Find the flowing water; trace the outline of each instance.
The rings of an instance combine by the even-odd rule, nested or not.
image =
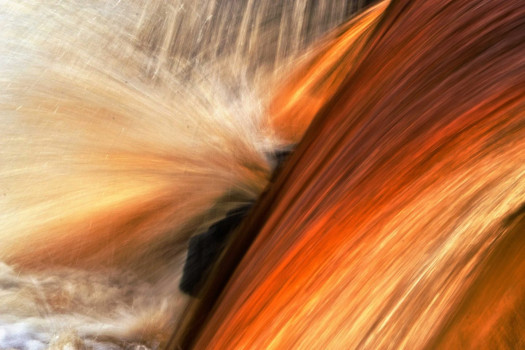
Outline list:
[[[523,39],[525,8],[520,1],[450,1],[400,0],[379,6],[339,30],[277,93],[270,111],[283,136],[298,136],[307,129],[287,164],[243,226],[215,271],[234,268],[231,276],[210,281],[205,295],[217,301],[196,303],[173,338],[172,348],[219,349],[518,349],[525,348],[525,48]],[[243,258],[237,263],[231,263],[234,254]],[[213,289],[225,285],[219,296]]]
[[[0,349],[162,347],[188,299],[177,290],[187,237],[200,232],[232,207],[256,198],[266,186],[273,166],[272,152],[295,141],[275,132],[267,111],[270,95],[296,63],[304,61],[315,43],[365,5],[363,1],[314,0],[284,1],[185,1],[5,1],[0,2],[0,222]]]
[[[525,84],[524,7],[518,0],[464,1],[401,0],[382,2],[362,12],[365,1],[315,0],[149,1],[5,1],[0,1],[0,333],[0,349],[159,348],[250,349],[525,348],[525,255],[523,206],[525,195]],[[232,208],[261,197],[214,271],[229,271],[228,257],[239,257],[232,276],[212,275],[200,304],[179,293],[178,286],[188,237],[201,232]],[[291,144],[298,147],[268,188],[275,164],[272,153]]]

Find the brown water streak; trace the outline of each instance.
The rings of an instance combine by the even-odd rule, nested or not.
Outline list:
[[[241,231],[260,233],[240,263],[194,345],[196,349],[387,348],[415,348],[497,344],[502,347],[523,343],[523,322],[507,321],[523,306],[524,286],[513,282],[525,278],[520,249],[507,249],[506,238],[522,244],[522,223],[507,228],[506,218],[522,204],[525,194],[524,42],[525,9],[519,1],[419,1],[392,1],[359,53],[357,66],[349,72],[337,93],[321,109],[283,172]],[[498,277],[491,261],[516,277]],[[491,320],[486,318],[487,307],[476,311],[476,305],[493,305]],[[481,333],[469,327],[468,323],[482,327]],[[501,284],[498,290],[490,291],[492,283]]]

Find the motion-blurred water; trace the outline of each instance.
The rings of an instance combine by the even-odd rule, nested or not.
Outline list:
[[[316,41],[365,6],[365,1],[316,0],[166,1],[5,1],[0,2],[0,247],[0,335],[0,349],[41,349],[162,347],[187,300],[177,289],[187,237],[203,230],[232,206],[256,198],[266,185],[273,166],[270,153],[292,141],[278,136],[270,125],[265,107],[272,91]]]

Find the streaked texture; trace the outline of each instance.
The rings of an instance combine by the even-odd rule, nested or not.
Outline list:
[[[285,112],[275,111],[281,123],[300,119],[313,99],[320,107],[291,160],[238,235],[259,232],[203,325],[196,325],[198,337],[186,341],[197,349],[352,349],[491,348],[516,349],[525,347],[524,223],[525,177],[525,8],[520,1],[392,1],[377,21],[369,21],[357,53],[344,46],[330,67],[345,67],[347,74],[332,96],[322,78],[305,91],[301,82],[315,81],[321,62],[302,69],[297,85],[291,84],[291,106],[278,102]],[[329,44],[326,53],[354,34],[352,25]]]
[[[273,166],[271,153],[290,142],[273,131],[266,108],[275,86],[311,51],[311,46],[363,6],[363,1],[314,0],[286,1],[248,1],[183,0],[165,1],[75,0],[71,1],[5,0],[0,3],[0,348],[131,347],[142,344],[152,348],[162,348],[187,300],[177,289],[187,238],[201,232],[231,208],[257,198],[267,185]]]

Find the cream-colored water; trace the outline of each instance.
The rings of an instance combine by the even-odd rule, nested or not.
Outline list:
[[[7,349],[161,347],[187,300],[177,289],[187,237],[201,231],[231,207],[257,197],[267,183],[272,167],[271,152],[291,141],[275,136],[264,109],[271,91],[317,39],[349,17],[361,4],[357,2],[332,0],[242,1],[189,0],[161,1],[0,1],[0,349]]]

